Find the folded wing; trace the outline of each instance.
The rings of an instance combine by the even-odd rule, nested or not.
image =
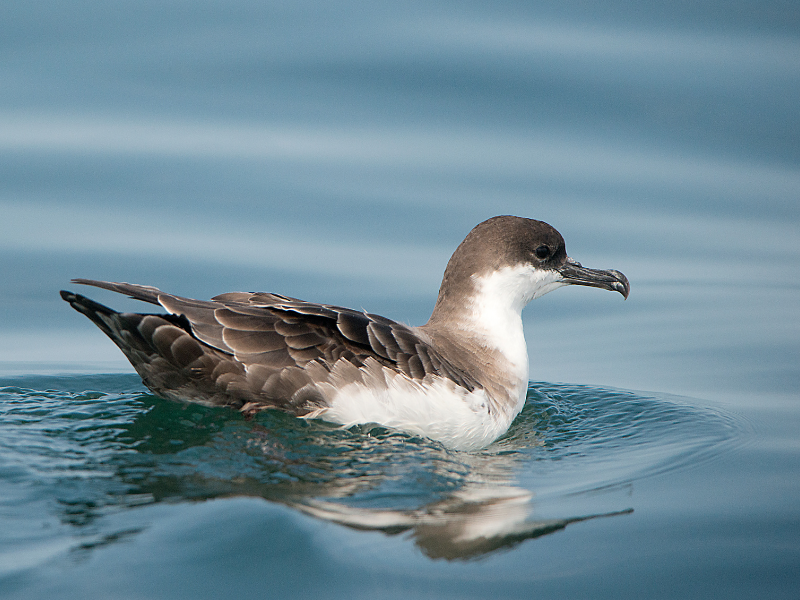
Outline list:
[[[118,292],[139,300],[162,306],[170,315],[119,314],[73,293],[71,304],[98,324],[126,354],[149,387],[161,395],[251,409],[275,406],[302,415],[324,407],[327,401],[319,386],[341,360],[355,367],[348,371],[357,375],[367,362],[376,363],[418,381],[433,376],[444,377],[469,390],[479,386],[468,375],[444,359],[409,327],[382,317],[340,307],[310,303],[276,294],[235,292],[221,295],[209,301],[194,300],[165,293],[155,288],[130,284],[79,279],[73,281]],[[109,312],[98,317],[99,307]]]

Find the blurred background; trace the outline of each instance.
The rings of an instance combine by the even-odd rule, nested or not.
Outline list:
[[[41,0],[0,4],[0,596],[17,598],[370,598],[796,598],[800,559],[800,401],[800,2],[789,0],[624,0],[359,2]],[[509,436],[480,453],[458,453],[409,436],[338,430],[270,413],[246,422],[235,412],[171,403],[147,395],[116,346],[57,295],[66,287],[123,310],[152,310],[118,295],[70,284],[73,277],[142,283],[198,299],[233,290],[266,291],[367,310],[418,326],[428,319],[448,257],[474,224],[504,212],[548,221],[564,235],[570,255],[587,266],[624,271],[633,286],[629,299],[595,289],[568,286],[533,302],[524,313],[534,387]],[[476,541],[486,556],[447,563],[441,543]],[[366,506],[390,535],[339,527]],[[399,516],[421,525],[416,532],[386,526]]]
[[[754,393],[794,394],[800,381],[800,277],[800,5],[791,1],[609,2],[278,2],[252,1],[131,2],[105,1],[6,3],[0,8],[0,365],[4,374],[131,371],[115,347],[57,296],[73,277],[130,281],[201,299],[231,290],[266,291],[359,308],[414,324],[427,320],[447,258],[471,227],[489,216],[507,213],[546,220],[563,233],[570,255],[588,267],[621,269],[633,283],[629,301],[591,289],[566,288],[534,302],[525,313],[533,380],[586,383],[749,400]],[[136,304],[90,289],[88,295],[130,311]]]

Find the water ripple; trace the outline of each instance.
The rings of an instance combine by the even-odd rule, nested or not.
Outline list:
[[[739,426],[733,417],[693,405],[689,399],[586,386],[535,383],[530,386],[527,405],[506,436],[479,453],[451,451],[432,441],[377,427],[355,427],[347,430],[321,422],[299,420],[278,412],[265,412],[248,421],[235,411],[169,402],[147,394],[127,376],[107,376],[81,382],[82,378],[21,380],[0,389],[0,486],[6,492],[5,513],[13,517],[31,503],[45,503],[82,549],[98,547],[128,536],[104,530],[104,516],[154,503],[196,501],[219,497],[252,496],[287,505],[307,514],[358,529],[372,529],[394,534],[406,531],[424,553],[437,558],[458,559],[478,557],[589,518],[626,513],[632,509],[630,495],[615,492],[643,478],[712,458],[734,439]],[[78,392],[82,382],[92,387]]]

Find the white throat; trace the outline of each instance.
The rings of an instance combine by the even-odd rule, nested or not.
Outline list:
[[[481,277],[473,277],[475,292],[467,318],[471,320],[468,326],[483,338],[485,346],[500,352],[508,363],[511,373],[523,388],[523,395],[527,388],[529,365],[521,315],[523,308],[533,299],[564,285],[561,275],[557,271],[537,269],[530,265],[522,264],[503,268]]]

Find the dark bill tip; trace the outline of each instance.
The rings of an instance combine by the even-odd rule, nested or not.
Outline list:
[[[626,300],[630,292],[630,284],[625,275],[618,271],[614,270],[598,270],[586,268],[579,263],[569,259],[559,270],[565,284],[581,285],[600,288],[619,292]]]

